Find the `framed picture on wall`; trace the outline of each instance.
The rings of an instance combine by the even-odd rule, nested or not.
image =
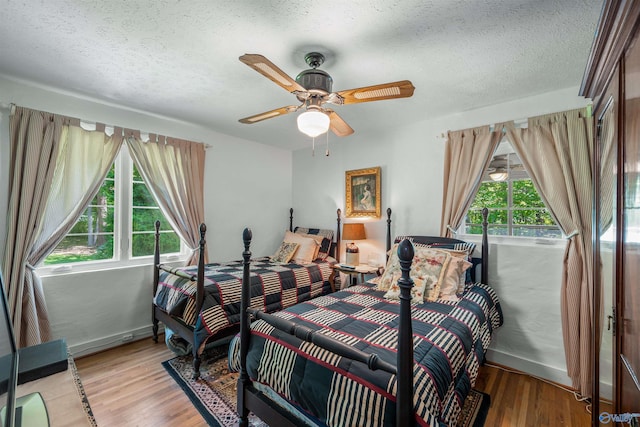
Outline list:
[[[346,199],[346,218],[361,217],[374,217],[379,218],[381,214],[381,167],[369,168],[347,171],[345,178],[346,187],[345,191]]]

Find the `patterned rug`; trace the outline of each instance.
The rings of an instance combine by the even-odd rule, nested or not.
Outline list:
[[[238,419],[236,412],[236,386],[238,374],[228,372],[226,354],[227,346],[207,350],[202,358],[200,379],[196,381],[192,380],[193,368],[191,356],[182,356],[171,359],[162,363],[164,367],[185,392],[199,412],[210,426],[223,427],[237,425]],[[483,427],[490,404],[490,396],[479,391],[471,390],[459,418],[458,427]],[[250,426],[255,427],[266,427],[266,424],[254,416],[250,416]]]
[[[95,419],[90,405],[85,391],[79,376],[75,362],[71,354],[68,354],[68,366],[72,374],[73,379],[76,390],[81,400],[83,408],[87,417],[89,424],[94,427],[98,427]]]

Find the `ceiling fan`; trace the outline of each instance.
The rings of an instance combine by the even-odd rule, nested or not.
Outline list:
[[[246,54],[239,57],[240,61],[244,63],[297,97],[301,104],[287,106],[240,119],[241,123],[250,124],[271,118],[280,116],[303,109],[306,111],[298,116],[298,126],[300,130],[310,136],[314,137],[326,132],[329,128],[338,136],[348,136],[355,131],[333,110],[323,105],[328,104],[342,105],[390,99],[409,97],[413,95],[414,87],[411,82],[407,80],[352,89],[332,93],[332,86],[333,80],[329,74],[317,68],[324,63],[324,55],[317,52],[312,52],[305,55],[305,61],[311,68],[300,72],[294,80],[262,55],[256,54]]]
[[[514,153],[507,153],[509,154],[494,155],[487,169],[489,177],[494,181],[502,181],[506,180],[511,172],[519,171],[523,171],[525,170],[518,156]]]

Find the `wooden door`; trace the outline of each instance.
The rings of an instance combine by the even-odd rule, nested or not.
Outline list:
[[[623,170],[622,207],[622,280],[618,288],[619,294],[618,333],[619,357],[617,358],[619,399],[617,408],[620,413],[640,413],[640,407],[640,311],[640,42],[637,34],[624,55],[624,93],[622,139]]]
[[[608,424],[606,419],[600,421],[600,414],[604,412],[613,413],[611,402],[614,400],[616,379],[615,371],[616,349],[615,342],[616,336],[615,313],[617,309],[616,288],[618,272],[620,267],[617,251],[619,212],[618,207],[619,155],[618,121],[619,111],[619,70],[616,69],[607,88],[595,102],[596,133],[594,167],[595,178],[594,183],[596,208],[594,212],[595,235],[594,246],[594,313],[598,322],[594,322],[594,343],[599,352],[594,352],[594,375],[592,409],[592,424],[603,426]]]

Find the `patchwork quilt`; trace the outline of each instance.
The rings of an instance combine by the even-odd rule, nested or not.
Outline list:
[[[301,413],[309,419],[331,426],[357,425],[362,426],[393,426],[395,422],[395,404],[396,382],[395,375],[380,371],[371,371],[365,364],[341,357],[278,330],[263,321],[256,321],[251,326],[252,332],[247,362],[249,375],[259,389],[269,388],[270,395],[276,394],[286,400],[288,408]],[[474,383],[495,329],[502,325],[503,319],[499,301],[493,289],[485,284],[469,285],[458,303],[442,300],[412,305],[412,323],[414,342],[414,406],[416,424],[427,426],[446,426],[455,424],[465,399]],[[387,362],[396,364],[397,335],[399,302],[383,299],[384,292],[375,290],[375,285],[363,284],[301,303],[279,312],[276,315],[318,331],[365,352],[374,353]],[[239,370],[239,340],[236,336],[229,349],[230,370]]]
[[[240,306],[243,269],[243,260],[230,262],[207,264],[205,268],[205,295],[201,313],[196,313],[196,284],[197,266],[172,269],[170,273],[161,270],[154,304],[173,316],[194,327],[198,343],[204,343],[206,338],[240,322]],[[250,266],[251,289],[251,307],[268,312],[274,312],[306,300],[332,292],[329,281],[332,271],[330,262],[318,261],[307,265],[275,263],[265,257],[252,260]]]

